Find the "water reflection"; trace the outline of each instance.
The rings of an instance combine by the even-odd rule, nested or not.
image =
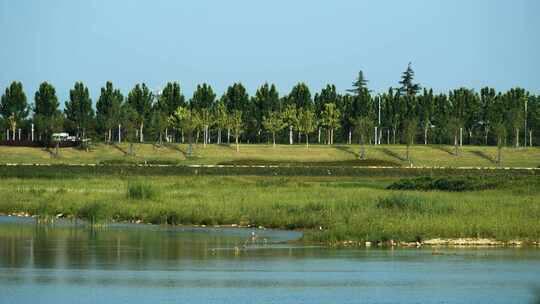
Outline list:
[[[325,248],[296,246],[281,242],[300,237],[299,233],[248,229],[182,228],[124,225],[114,225],[106,229],[92,229],[76,224],[39,225],[28,219],[0,217],[0,303],[97,303],[159,303],[163,302],[220,303],[296,303],[300,302],[319,303],[441,303],[520,303],[533,301],[536,297],[535,287],[540,285],[540,251],[536,249],[442,249],[440,255],[433,255],[430,249],[407,249],[385,250],[364,248],[344,250]],[[257,235],[256,241],[250,241],[253,230]]]

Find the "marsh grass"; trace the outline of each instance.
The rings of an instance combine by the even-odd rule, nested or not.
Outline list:
[[[421,213],[442,214],[448,214],[455,211],[455,209],[447,204],[440,202],[435,201],[421,197],[417,196],[413,196],[404,194],[395,194],[383,197],[378,199],[376,207],[380,209],[401,212]]]
[[[98,201],[94,201],[82,205],[75,213],[76,217],[89,221],[91,224],[95,224],[103,222],[111,218],[107,209],[108,209],[109,204]]]
[[[135,177],[126,183],[121,176],[100,176],[75,179],[4,178],[0,186],[0,213],[23,212],[39,215],[54,215],[60,213],[69,218],[80,218],[96,222],[118,221],[125,222],[140,221],[144,223],[182,225],[226,225],[235,224],[287,229],[305,229],[304,241],[333,242],[345,240],[382,240],[389,239],[409,241],[438,237],[490,237],[503,240],[514,239],[540,240],[540,182],[538,177],[523,177],[511,179],[504,187],[479,191],[457,192],[433,191],[400,191],[384,189],[397,178],[319,177],[204,176],[155,176],[145,179]]]
[[[130,180],[127,184],[127,191],[126,191],[128,199],[137,200],[150,200],[154,199],[158,196],[158,192],[155,186],[151,183],[140,180]]]

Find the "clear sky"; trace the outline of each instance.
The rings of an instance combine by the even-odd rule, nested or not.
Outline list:
[[[264,82],[275,82],[281,93],[287,93],[296,82],[303,81],[309,85],[313,93],[328,83],[334,83],[341,92],[348,88],[360,69],[364,71],[373,90],[379,92],[397,84],[401,73],[410,60],[422,86],[442,91],[462,86],[478,89],[483,86],[492,86],[501,90],[520,85],[536,94],[540,94],[540,0],[410,0],[406,1],[316,0],[275,0],[271,1],[239,0],[154,1],[84,0],[0,0],[0,89],[2,93],[12,80],[22,81],[30,101],[40,81],[46,80],[55,85],[62,104],[74,82],[80,80],[90,87],[94,103],[98,96],[100,87],[109,79],[125,93],[137,82],[145,82],[152,90],[163,86],[166,81],[179,80],[186,96],[190,96],[197,83],[208,82],[221,94],[233,82],[241,81],[251,94]]]

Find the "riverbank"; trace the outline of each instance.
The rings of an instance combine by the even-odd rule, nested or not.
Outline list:
[[[411,242],[396,240],[378,240],[364,241],[352,240],[329,243],[322,243],[323,246],[340,247],[346,248],[351,247],[362,247],[366,248],[375,247],[381,247],[385,248],[392,247],[412,248],[429,247],[442,247],[465,248],[476,247],[480,248],[499,247],[540,247],[540,241],[528,240],[509,240],[503,241],[494,239],[480,238],[449,238],[445,239],[435,238],[436,239],[420,240]],[[27,218],[34,218],[38,224],[53,225],[59,220],[66,220],[65,215],[61,213],[53,217],[41,217],[37,215],[32,215],[26,212],[14,212],[16,213],[4,214],[0,213],[0,216],[8,217]],[[238,224],[218,225],[193,225],[187,226],[179,224],[171,227],[202,228],[208,228],[221,229],[225,228],[232,229],[236,228],[243,229],[253,229],[252,236],[257,237],[258,232],[267,230],[267,228],[262,226],[255,227],[250,225],[243,226]],[[110,224],[119,224],[114,222],[110,223],[101,223],[91,224],[82,219],[70,218],[69,220],[88,225],[93,228],[106,228]],[[151,225],[156,227],[156,224],[142,222],[142,220],[137,220],[133,222],[120,222],[120,224]],[[311,242],[301,239],[284,241],[287,243],[299,243],[308,244]],[[300,229],[300,232],[305,233],[306,231]]]
[[[410,245],[432,239],[488,239],[503,242],[518,240],[525,244],[540,240],[540,179],[536,176],[504,178],[496,188],[478,191],[455,192],[437,191],[402,191],[385,189],[400,178],[395,177],[309,177],[225,176],[132,176],[128,178],[113,175],[63,178],[3,178],[0,188],[3,198],[0,202],[0,212],[5,214],[24,213],[46,217],[80,218],[92,222],[126,222],[176,225],[237,226],[261,227],[305,231],[303,241],[326,244],[363,243],[370,242],[374,245],[392,241]]]

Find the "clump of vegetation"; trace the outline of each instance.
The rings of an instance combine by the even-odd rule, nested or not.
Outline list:
[[[484,177],[481,178],[470,176],[464,177],[441,177],[437,178],[429,177],[423,177],[403,179],[393,183],[387,187],[387,189],[394,190],[407,190],[430,191],[435,190],[456,192],[484,190],[489,189],[494,189],[502,183],[502,179],[496,179]]]
[[[151,184],[146,182],[138,181],[129,181],[127,187],[127,197],[130,199],[138,200],[149,199],[153,199],[157,196],[157,192]]]
[[[392,195],[384,197],[378,199],[376,207],[379,209],[423,213],[446,214],[451,213],[454,209],[442,203],[438,203],[427,199],[414,196],[405,195]]]
[[[108,215],[109,213],[107,209],[107,204],[98,201],[94,201],[83,205],[76,211],[76,217],[87,220],[92,224],[98,223],[104,221],[108,220]]]

